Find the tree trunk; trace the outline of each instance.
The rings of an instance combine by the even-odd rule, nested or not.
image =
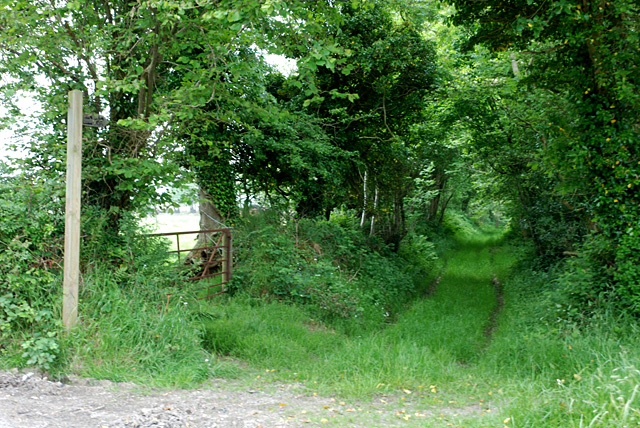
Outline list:
[[[361,219],[360,228],[364,227],[364,225],[366,217],[366,212],[368,199],[367,186],[368,177],[367,170],[365,170],[363,184],[363,206]]]
[[[223,222],[223,216],[212,200],[211,195],[201,187],[199,189],[199,207],[200,219],[199,224],[200,230],[208,230],[225,228],[227,227]],[[196,244],[194,248],[202,248],[212,245],[211,238],[212,233],[200,233]],[[191,251],[186,259],[188,264],[205,259],[209,256],[202,251]]]
[[[199,225],[201,230],[219,229],[226,227],[223,222],[223,216],[212,200],[211,195],[201,187],[199,189],[199,197],[200,201],[199,206],[200,220]]]
[[[438,211],[440,206],[441,196],[443,191],[446,184],[447,178],[445,171],[440,167],[436,167],[433,174],[434,183],[432,188],[438,191],[432,200],[431,200],[429,208],[428,220],[432,220],[437,218]]]
[[[515,78],[517,78],[516,79],[520,77],[520,72],[517,61],[515,57],[515,53],[511,53],[512,70]]]
[[[375,213],[376,210],[378,205],[379,197],[378,187],[376,185],[375,190],[374,205],[373,209]],[[375,220],[375,215],[374,213],[371,218],[370,236],[374,236]]]
[[[442,207],[441,210],[438,222],[438,226],[440,226],[442,224],[444,217],[446,209],[449,203],[453,197],[455,193],[453,190],[448,198],[447,198]]]
[[[400,242],[404,236],[405,232],[405,217],[404,212],[403,197],[397,194],[394,197],[393,222],[391,234],[389,243],[392,245],[392,250],[396,253],[399,249]]]

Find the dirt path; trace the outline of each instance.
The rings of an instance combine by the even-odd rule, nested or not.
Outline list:
[[[504,309],[505,301],[503,286],[495,272],[493,272],[491,282],[495,292],[496,298],[496,306],[490,315],[488,323],[484,331],[484,334],[487,339],[482,349],[483,353],[488,348],[495,332],[498,326],[498,319]],[[500,249],[492,246],[489,250],[490,259],[489,260],[493,270],[495,264],[495,252]]]
[[[479,405],[459,408],[429,407],[409,398],[380,396],[365,402],[341,401],[337,398],[313,396],[304,393],[304,386],[299,384],[268,384],[261,390],[252,390],[235,381],[215,380],[199,389],[187,390],[168,390],[140,387],[133,384],[73,378],[66,384],[50,381],[41,375],[15,371],[0,373],[0,428],[166,428],[189,427],[196,428],[321,427],[432,427],[461,426],[449,423],[461,417],[480,415],[484,412]]]

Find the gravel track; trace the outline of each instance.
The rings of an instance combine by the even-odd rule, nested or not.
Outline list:
[[[483,410],[479,405],[454,408],[425,406],[404,397],[380,396],[367,401],[341,401],[335,398],[308,395],[302,384],[268,384],[260,390],[253,390],[236,381],[213,380],[197,389],[184,390],[141,387],[134,384],[72,377],[65,383],[49,380],[41,373],[13,371],[0,371],[0,428],[175,428],[180,427],[203,428],[330,427],[425,427],[460,426],[451,422],[461,417],[474,417],[483,415]]]

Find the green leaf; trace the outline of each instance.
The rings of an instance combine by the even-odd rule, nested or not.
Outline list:
[[[240,12],[238,10],[234,10],[228,17],[227,20],[230,22],[235,22],[240,21],[242,17],[241,16]]]

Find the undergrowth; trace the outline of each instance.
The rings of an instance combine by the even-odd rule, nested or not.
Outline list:
[[[266,212],[259,216],[248,216],[235,234],[235,253],[237,265],[230,290],[233,294],[244,295],[269,301],[284,301],[303,306],[314,317],[344,332],[353,333],[374,329],[396,317],[414,297],[424,290],[437,269],[434,247],[424,236],[415,234],[407,235],[396,255],[375,238],[366,236],[350,220],[328,221],[301,219],[282,220],[274,213]]]
[[[238,377],[249,383],[266,381],[303,382],[309,391],[355,397],[402,394],[429,408],[448,407],[460,409],[459,416],[448,418],[452,426],[563,427],[639,426],[640,350],[636,341],[640,328],[635,318],[605,304],[585,310],[557,297],[565,283],[557,282],[558,272],[517,261],[532,259],[529,250],[519,242],[504,242],[499,231],[480,232],[455,218],[445,220],[457,238],[434,235],[435,246],[419,234],[408,235],[396,254],[367,237],[345,219],[335,222],[283,219],[266,215],[250,219],[235,232],[238,263],[231,294],[200,302],[169,261],[164,241],[138,238],[139,232],[131,222],[130,233],[120,237],[120,248],[98,263],[94,255],[104,254],[96,240],[88,248],[81,291],[80,327],[64,335],[55,320],[59,318],[60,271],[33,264],[41,255],[23,230],[11,231],[9,222],[2,223],[4,264],[2,346],[0,364],[7,366],[41,365],[55,375],[69,372],[100,378],[165,386],[194,386],[211,377]],[[44,238],[58,236],[47,220],[34,217],[30,225]],[[482,417],[464,411],[469,408],[480,408]],[[438,260],[433,257],[434,247],[442,251]]]
[[[60,352],[60,348],[57,338],[61,325],[59,311],[54,301],[61,296],[61,276],[64,217],[62,209],[62,186],[55,181],[30,177],[9,176],[0,181],[0,339],[0,355],[8,359],[5,365],[27,364],[48,368],[56,366]]]

